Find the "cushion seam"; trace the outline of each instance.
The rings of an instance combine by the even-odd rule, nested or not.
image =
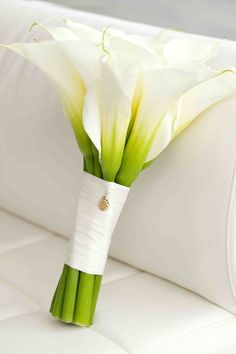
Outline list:
[[[148,349],[144,351],[137,352],[134,354],[151,354],[155,351],[159,349],[162,349],[166,347],[170,344],[174,344],[181,341],[186,338],[191,337],[191,336],[209,329],[218,327],[223,325],[223,326],[235,321],[236,319],[236,318],[233,314],[232,317],[234,318],[230,318],[213,322],[213,323],[206,325],[190,331],[178,336],[158,344],[158,345]]]
[[[38,312],[39,312],[43,311],[44,307],[40,301],[38,301],[38,299],[31,294],[27,292],[21,288],[12,283],[5,279],[1,277],[0,276],[0,281],[1,281],[14,289],[23,295],[27,298],[35,303],[39,308]]]
[[[146,271],[139,271],[139,272],[132,274],[119,278],[109,281],[105,282],[107,283],[102,284],[102,287],[104,287],[110,284],[121,281],[124,279],[130,278],[133,277],[139,276],[139,275],[144,273],[149,274],[149,273],[144,272]]]
[[[235,159],[233,170],[230,187],[230,194],[229,201],[227,209],[226,223],[225,238],[225,248],[226,268],[227,274],[230,286],[231,293],[235,304],[236,304],[236,291],[231,270],[231,256],[230,252],[231,236],[232,232],[231,230],[231,226],[233,215],[233,203],[236,193],[236,161]]]
[[[127,348],[113,339],[114,338],[111,338],[98,330],[94,329],[95,328],[90,327],[90,330],[103,336],[104,338],[109,339],[109,341],[113,343],[117,346],[123,350],[128,354],[128,353],[131,354],[131,352],[127,350],[129,349]]]
[[[51,236],[55,236],[66,240],[69,240],[69,238],[65,235],[58,233],[51,229],[44,226],[25,217],[10,210],[2,207],[0,205],[0,212],[6,213],[7,214],[23,222],[41,230],[46,233],[48,233],[49,237]]]
[[[27,247],[33,245],[38,244],[36,243],[44,242],[46,240],[51,239],[51,237],[56,237],[53,235],[49,235],[44,237],[43,237],[40,239],[39,239],[32,241],[28,241],[26,240],[18,243],[17,245],[13,246],[12,247],[2,251],[0,249],[0,254],[5,254],[9,252],[10,252]]]

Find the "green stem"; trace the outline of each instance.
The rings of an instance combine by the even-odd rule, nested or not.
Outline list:
[[[94,279],[93,295],[92,299],[90,315],[90,322],[92,325],[95,312],[97,301],[101,285],[102,277],[102,275],[96,275],[95,274]]]
[[[79,271],[73,268],[69,267],[68,268],[67,278],[64,296],[63,305],[60,319],[61,318],[64,322],[69,322],[67,323],[73,322],[75,303],[77,295],[77,288],[79,277]]]
[[[84,158],[84,159],[86,163],[86,171],[91,174],[93,174],[94,170],[94,162],[93,155],[91,154],[87,154],[89,155],[85,155]]]
[[[59,284],[61,280],[61,276],[60,278],[55,291],[53,297],[50,308],[49,312],[50,311],[51,314],[53,311],[54,305],[56,298],[58,290]]]
[[[103,175],[102,177],[102,170],[101,165],[99,161],[99,155],[98,151],[94,145],[95,144],[91,143],[92,147],[94,162],[94,175],[97,177],[102,179]]]
[[[74,316],[74,323],[76,323],[82,326],[87,326],[91,325],[90,315],[91,311],[91,307],[93,294],[94,280],[94,275],[89,274],[82,272],[80,272],[80,279],[78,287],[78,292]]]
[[[62,307],[64,298],[64,293],[66,284],[67,274],[69,266],[65,264],[63,269],[61,277],[58,284],[57,292],[52,311],[53,316],[59,318],[60,318],[61,314]]]
[[[102,278],[102,275],[94,275],[82,272],[67,265],[64,265],[63,271],[53,298],[50,310],[53,316],[67,323],[73,323],[82,326],[90,326],[93,322],[94,315]]]

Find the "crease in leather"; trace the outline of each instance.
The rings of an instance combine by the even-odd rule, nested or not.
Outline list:
[[[39,308],[39,310],[35,312],[42,312],[44,308],[36,298],[31,294],[27,292],[21,288],[5,279],[1,277],[0,276],[0,281],[4,283],[20,293],[30,300],[36,303],[36,304]],[[25,314],[32,313],[30,312],[26,312]],[[19,316],[21,316],[20,314]],[[17,315],[16,317],[18,317]],[[2,321],[1,319],[0,321]]]
[[[26,312],[21,314],[15,315],[13,315],[10,317],[0,320],[0,324],[6,321],[11,320],[17,318],[18,318],[32,314],[37,313],[35,314],[39,313],[43,313],[42,312],[40,309],[40,307],[38,310]],[[38,303],[37,305],[39,306]]]
[[[113,343],[116,347],[120,348],[124,353],[131,354],[127,349],[112,339],[107,336],[106,337],[103,333],[99,333],[101,332],[95,330],[91,327],[89,327],[89,330],[93,331],[91,332],[95,332],[95,333],[100,335],[107,340],[109,340],[109,342]],[[86,329],[88,329],[87,327]]]
[[[156,350],[161,349],[170,343],[174,343],[179,341],[183,338],[190,336],[194,333],[200,332],[210,328],[213,328],[218,326],[225,322],[227,323],[236,320],[236,316],[232,313],[228,311],[229,315],[229,318],[213,322],[208,324],[186,332],[178,336],[174,337],[170,339],[157,344],[157,347],[153,345],[149,348],[144,350],[138,351],[132,352],[134,351],[128,351],[128,348],[127,348],[117,341],[116,342],[113,338],[107,337],[105,336],[104,332],[99,330],[100,329],[90,328],[95,332],[101,334],[105,337],[108,338],[127,352],[127,353],[132,354],[151,354]],[[179,287],[188,292],[192,293],[214,305],[216,304],[208,300],[202,296],[191,291],[181,286],[177,285],[166,279],[158,277],[155,275],[148,273],[144,271],[139,271],[141,272],[125,277],[127,278],[136,277],[140,275],[141,274],[145,273],[151,276],[159,278],[178,287]],[[102,285],[103,287],[110,284],[111,283],[118,282],[123,280],[123,278],[119,278],[119,279],[106,283]]]
[[[226,268],[227,274],[230,286],[231,293],[235,304],[236,306],[236,285],[233,279],[233,276],[231,270],[231,263],[232,255],[230,249],[233,237],[232,232],[233,234],[232,226],[233,222],[233,218],[236,218],[236,206],[236,160],[235,160],[232,177],[231,181],[229,201],[227,211],[226,227],[225,248]],[[233,236],[236,237],[236,235]]]
[[[110,280],[112,281],[107,281],[103,284],[102,285],[104,288],[107,285],[117,282],[122,281],[124,279],[135,277],[140,275],[141,274],[145,273],[151,275],[151,274],[144,271],[138,270],[138,272],[133,274],[130,274],[126,276],[120,277],[116,279]],[[134,267],[132,267],[135,269],[138,269]]]
[[[195,329],[178,336],[172,338],[168,340],[158,344],[157,346],[153,346],[146,350],[137,352],[134,354],[155,354],[154,352],[157,350],[161,349],[165,349],[168,345],[177,343],[189,337],[198,333],[204,332],[204,331],[209,329],[216,328],[223,325],[223,326],[235,321],[236,323],[236,316],[232,315],[231,314],[231,318],[225,319],[218,321],[216,321],[212,323]]]
[[[62,234],[58,233],[57,233],[51,229],[44,226],[29,219],[8,209],[4,208],[1,205],[0,207],[0,212],[3,212],[11,216],[35,227],[54,236],[55,236],[68,240],[68,237]]]
[[[83,328],[83,330],[94,332],[98,334],[105,339],[116,346],[116,347],[120,348],[123,352],[122,354],[126,353],[129,354],[130,354],[127,350],[111,339],[96,331],[94,331],[91,327],[89,328]],[[0,324],[6,321],[16,318],[24,317],[35,313],[44,314],[48,314],[48,312],[44,311],[32,311],[19,315],[13,316],[9,318],[2,320],[0,320]]]
[[[103,333],[98,330],[94,329],[95,328],[90,327],[90,331],[91,330],[96,333],[102,336],[107,339],[111,342],[113,343],[124,351],[128,354],[132,354],[132,352],[130,352],[127,348],[108,336],[107,336]]]
[[[21,242],[17,242],[17,244],[13,245],[12,246],[12,247],[2,251],[0,249],[0,254],[5,254],[9,252],[11,252],[18,249],[26,248],[26,247],[34,245],[45,241],[51,239],[51,237],[55,237],[53,236],[48,235],[48,236],[43,237],[40,239],[32,241],[26,240]]]

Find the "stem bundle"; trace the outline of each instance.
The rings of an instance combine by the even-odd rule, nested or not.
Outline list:
[[[82,326],[90,326],[93,322],[94,314],[101,283],[102,277],[101,275],[93,275],[75,269],[65,264],[51,303],[50,311],[53,316],[67,323],[73,323]]]

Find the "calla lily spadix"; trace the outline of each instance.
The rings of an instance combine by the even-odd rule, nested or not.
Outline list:
[[[129,187],[141,171],[145,168],[167,147],[170,142],[202,112],[212,105],[236,93],[236,76],[233,68],[212,68],[210,64],[213,57],[217,56],[220,40],[175,38],[170,33],[163,31],[154,36],[129,35],[119,30],[109,27],[101,31],[73,21],[66,21],[66,27],[56,27],[37,24],[32,27],[40,27],[50,33],[52,40],[33,43],[15,43],[3,46],[12,50],[31,61],[48,76],[57,91],[62,102],[65,113],[71,123],[80,149],[84,157],[84,168],[86,172],[106,181]],[[51,311],[53,315],[67,322],[72,322],[82,325],[92,324],[102,274],[91,274],[65,265],[64,269],[52,302]],[[108,206],[106,198],[102,202],[105,210]]]

